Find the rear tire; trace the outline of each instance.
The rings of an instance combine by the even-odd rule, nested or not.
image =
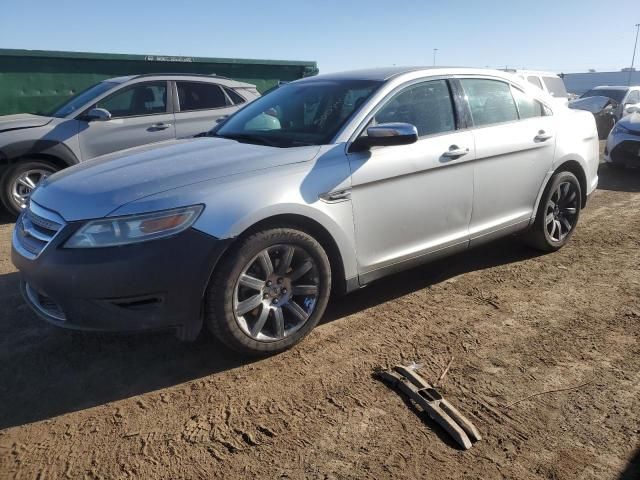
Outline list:
[[[43,179],[59,170],[56,165],[48,161],[31,159],[25,159],[10,166],[5,173],[0,184],[0,196],[3,204],[10,213],[17,216],[25,208],[32,191]]]
[[[278,353],[295,345],[315,327],[323,315],[327,305],[331,288],[331,271],[328,257],[321,245],[307,233],[289,228],[275,228],[257,232],[241,240],[239,244],[225,256],[213,275],[205,297],[205,321],[211,333],[230,348],[244,354],[258,356]]]
[[[574,232],[579,219],[582,197],[580,183],[573,173],[566,171],[555,173],[550,180],[541,198],[534,224],[527,233],[525,239],[528,244],[534,248],[548,252],[556,251],[563,247],[570,239]]]

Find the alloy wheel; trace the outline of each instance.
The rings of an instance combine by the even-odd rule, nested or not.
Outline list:
[[[579,208],[579,197],[576,187],[570,182],[562,182],[557,187],[548,200],[545,210],[545,228],[550,239],[555,242],[560,242],[564,240],[574,228],[577,221]]]
[[[235,285],[233,301],[233,309],[236,322],[246,335],[255,340],[263,342],[279,341],[298,331],[307,321],[314,311],[320,291],[320,280],[317,265],[311,256],[301,247],[290,244],[281,244],[264,249],[249,262],[242,271]]]
[[[14,201],[21,209],[26,208],[29,198],[32,192],[40,182],[49,176],[53,172],[43,169],[32,169],[21,173],[15,180],[12,187],[11,192]]]

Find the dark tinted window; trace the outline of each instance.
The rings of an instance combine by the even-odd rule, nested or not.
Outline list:
[[[525,93],[513,87],[512,93],[517,105],[520,119],[524,119],[543,116],[546,114],[542,104]]]
[[[161,113],[165,113],[167,108],[167,82],[152,82],[139,84],[123,89],[100,101],[96,105],[96,107],[108,110],[114,118],[149,115]]]
[[[221,88],[217,85],[207,83],[189,82],[177,82],[178,95],[181,112],[188,111],[220,108],[228,105],[228,101]]]
[[[580,98],[584,98],[600,96],[607,97],[619,103],[623,100],[626,94],[627,90],[617,89],[609,89],[604,88],[600,89],[594,89],[590,90],[583,94]]]
[[[416,126],[419,136],[434,134],[454,130],[455,124],[453,109],[449,89],[445,80],[438,80],[418,84],[407,88],[390,99],[376,114],[372,124],[376,124],[396,122],[408,123]]]
[[[227,94],[234,104],[237,105],[245,102],[246,100],[241,96],[233,90],[225,87],[226,88],[224,88]]]
[[[532,84],[541,89],[542,89],[542,84],[540,80],[537,76],[529,76],[528,78],[527,76],[527,81]]]
[[[507,83],[495,80],[479,79],[462,79],[461,82],[470,106],[474,125],[479,126],[511,121],[518,120],[518,115],[510,87]]]

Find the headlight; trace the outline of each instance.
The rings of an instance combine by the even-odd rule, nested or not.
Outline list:
[[[193,206],[144,214],[100,219],[89,222],[73,234],[65,244],[64,248],[95,248],[117,246],[153,240],[177,234],[189,228],[196,220],[203,209],[202,205]]]
[[[622,134],[628,134],[632,133],[630,130],[623,126],[618,123],[617,122],[612,130],[612,133],[615,134],[621,133]]]

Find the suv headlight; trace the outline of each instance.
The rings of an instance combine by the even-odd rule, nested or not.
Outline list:
[[[117,246],[147,241],[166,237],[180,233],[190,227],[196,220],[204,208],[201,204],[193,206],[142,214],[101,219],[90,221],[74,233],[65,243],[64,248],[95,248]]]
[[[620,133],[623,134],[630,134],[631,132],[630,130],[623,126],[618,123],[616,123],[613,128],[611,133],[616,134]]]

